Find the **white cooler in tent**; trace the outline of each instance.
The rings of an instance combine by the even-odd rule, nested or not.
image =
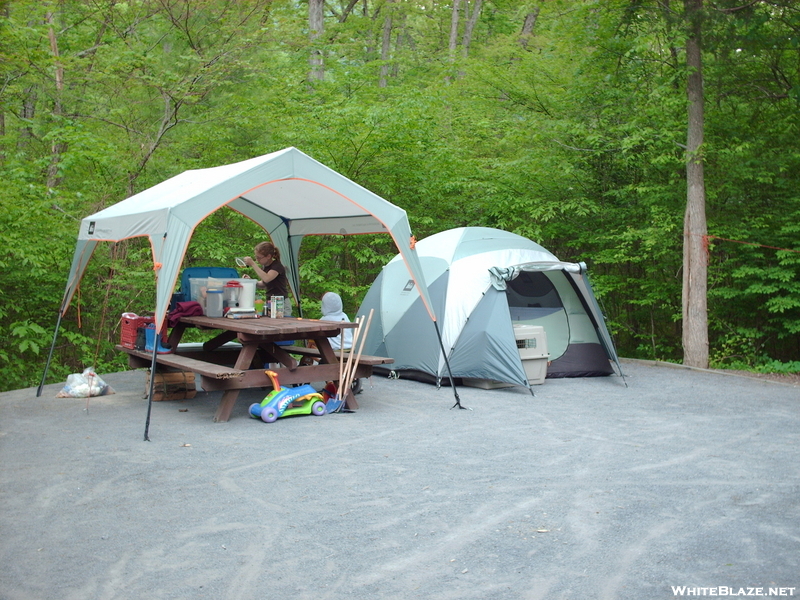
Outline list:
[[[545,329],[541,326],[514,324],[514,331],[518,349],[529,384],[533,385],[544,384],[549,356]]]

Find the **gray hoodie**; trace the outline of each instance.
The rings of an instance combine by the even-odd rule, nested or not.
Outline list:
[[[326,292],[322,298],[321,309],[322,315],[321,320],[350,322],[349,318],[343,311],[343,303],[340,296],[333,292]],[[344,329],[344,348],[347,349],[352,346],[353,329]],[[337,336],[329,339],[331,345],[334,350],[338,350],[341,346],[341,337]]]

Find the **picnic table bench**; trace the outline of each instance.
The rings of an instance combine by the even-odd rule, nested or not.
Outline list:
[[[171,367],[184,371],[188,371],[216,379],[230,379],[243,377],[246,372],[225,365],[208,362],[177,353],[157,354],[157,364],[162,366]],[[134,362],[130,366],[143,367],[149,367],[152,359],[152,353],[129,348],[118,345],[115,349],[128,353],[130,357],[135,357],[142,360],[129,359],[129,363]]]

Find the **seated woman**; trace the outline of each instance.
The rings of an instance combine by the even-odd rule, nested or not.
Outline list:
[[[350,318],[343,312],[343,303],[341,297],[336,293],[332,292],[328,292],[323,295],[321,303],[321,320],[350,322]],[[343,335],[329,338],[331,346],[335,351],[341,348],[348,349],[352,347],[352,343],[353,329],[342,329]]]

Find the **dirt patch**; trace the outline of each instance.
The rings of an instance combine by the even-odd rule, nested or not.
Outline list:
[[[763,379],[792,385],[800,385],[800,373],[792,373],[788,374],[776,373],[760,373],[748,371],[724,369],[726,370],[719,370],[720,372],[750,377],[759,379]]]

